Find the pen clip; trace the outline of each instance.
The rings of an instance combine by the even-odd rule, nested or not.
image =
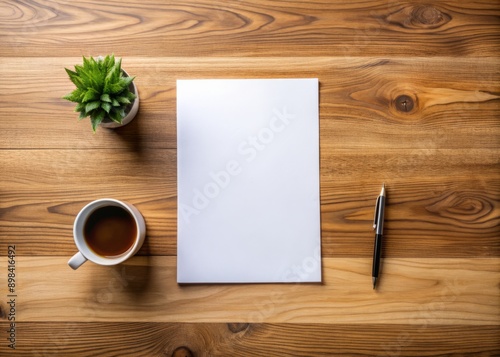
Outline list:
[[[378,218],[380,202],[381,201],[380,196],[378,196],[376,201],[375,208],[374,216],[373,229],[376,230]]]

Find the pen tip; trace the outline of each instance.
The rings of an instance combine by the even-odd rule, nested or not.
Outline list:
[[[373,289],[377,288],[376,287],[376,283],[377,279],[376,277],[372,277]]]
[[[380,194],[380,196],[385,196],[385,183],[383,183]]]

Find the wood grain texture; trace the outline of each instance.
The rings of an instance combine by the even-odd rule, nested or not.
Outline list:
[[[119,0],[103,1],[4,0],[0,7],[0,288],[0,356],[391,356],[500,356],[500,8],[498,0],[462,1],[334,0],[286,0],[200,1]],[[304,78],[320,78],[321,209],[323,284],[176,285],[176,79],[203,78]],[[101,55],[111,53],[123,58],[124,68],[136,77],[141,99],[139,115],[131,124],[116,130],[100,130],[93,136],[88,121],[78,122],[72,104],[60,99],[73,88],[63,69],[81,62],[81,55]],[[106,268],[88,263],[74,272],[65,263],[75,251],[71,230],[74,216],[86,202],[106,196],[133,202],[146,217],[149,235],[140,254],[121,266]],[[371,290],[372,219],[375,197],[384,181],[388,189],[382,272],[378,291]],[[14,352],[7,347],[7,245],[16,244],[17,347]],[[298,282],[308,267],[290,267]]]
[[[499,326],[423,325],[396,325],[374,324],[359,325],[339,324],[302,324],[190,323],[73,323],[19,323],[19,328],[26,336],[30,336],[29,347],[20,340],[15,356],[58,356],[98,354],[103,357],[121,356],[178,357],[239,356],[243,357],[266,356],[280,357],[285,356],[382,356],[386,357],[401,356],[493,356],[500,348],[500,343],[497,337],[500,332]],[[92,346],[86,345],[80,341],[92,341]]]
[[[74,88],[64,70],[80,62],[81,58],[0,58],[0,98],[2,102],[0,109],[0,129],[3,133],[0,148],[58,148],[73,149],[120,148],[137,151],[146,148],[176,148],[176,80],[194,78],[251,78],[318,77],[320,82],[320,141],[323,155],[324,150],[353,149],[370,150],[384,148],[434,151],[440,149],[498,149],[500,131],[498,113],[500,102],[500,61],[497,57],[476,59],[444,57],[432,58],[395,58],[323,57],[311,59],[297,58],[214,58],[161,58],[125,57],[122,64],[131,74],[135,75],[141,98],[141,106],[138,118],[129,125],[116,131],[101,130],[93,136],[88,119],[78,122],[73,104],[60,98]],[[395,107],[395,101],[401,94],[414,98],[415,106],[411,112],[400,112]],[[46,89],[46,77],[51,78],[51,90]],[[43,76],[37,68],[44,68]]]
[[[379,187],[372,177],[385,181],[388,189],[385,230],[386,236],[383,252],[385,257],[500,257],[500,221],[498,207],[500,192],[500,172],[498,151],[489,149],[467,150],[441,150],[425,149],[404,151],[383,149],[376,152],[346,150],[322,151],[321,175],[322,254],[326,257],[370,257],[373,249],[373,207]],[[140,209],[147,222],[147,239],[139,255],[176,255],[176,221],[177,217],[176,178],[176,156],[174,150],[146,149],[136,152],[111,152],[98,150],[0,150],[0,159],[3,169],[0,173],[0,179],[9,189],[0,191],[0,251],[5,251],[8,244],[16,244],[19,255],[72,255],[75,249],[72,237],[72,227],[75,216],[84,205],[94,199],[109,197],[130,201]]]
[[[4,104],[0,109],[3,119],[15,114],[17,121],[1,120],[0,129],[4,134],[2,160],[2,182],[9,182],[10,194],[2,202],[1,233],[20,246],[24,254],[70,254],[74,249],[71,237],[72,218],[88,200],[105,196],[127,199],[138,205],[148,220],[148,241],[141,254],[176,255],[176,165],[175,150],[175,78],[226,77],[228,72],[234,77],[319,76],[321,84],[320,124],[323,249],[324,256],[370,256],[372,248],[371,218],[374,195],[379,189],[373,185],[373,177],[386,182],[391,190],[390,204],[395,204],[388,211],[386,257],[423,256],[433,257],[498,256],[500,252],[498,214],[499,185],[497,179],[500,173],[498,146],[500,131],[498,116],[499,64],[497,58],[476,59],[426,58],[411,59],[321,58],[312,61],[294,57],[285,62],[278,59],[153,59],[140,57],[124,59],[138,78],[142,102],[139,117],[128,126],[115,131],[101,130],[93,136],[86,121],[78,123],[70,105],[59,98],[72,88],[62,68],[78,62],[78,58],[0,59]],[[35,62],[40,62],[54,79],[54,91],[45,91],[43,78],[33,76]],[[416,104],[412,112],[403,113],[395,109],[394,101],[402,93],[413,97]],[[33,105],[21,106],[33,96],[37,99]],[[113,186],[101,178],[113,176]],[[33,196],[37,192],[37,202],[26,204]],[[457,81],[456,71],[462,74]]]
[[[81,3],[37,0],[33,1],[7,1],[3,3],[0,31],[4,44],[0,50],[0,56],[46,56],[50,53],[63,53],[67,55],[114,53],[126,56],[143,55],[156,56],[273,56],[376,56],[380,54],[414,56],[497,56],[499,49],[500,10],[497,1],[461,2],[446,0],[405,2],[393,0],[365,1],[282,1],[256,0],[232,2],[203,0],[199,1],[184,0],[166,3],[158,0],[145,0],[138,3],[117,1],[88,1]]]
[[[461,325],[499,325],[500,311],[498,304],[500,297],[500,258],[482,258],[460,259],[440,258],[384,259],[380,284],[377,290],[371,290],[371,258],[322,258],[323,284],[299,284],[307,275],[307,264],[291,266],[285,277],[296,284],[222,284],[178,285],[176,281],[176,257],[135,257],[120,266],[104,267],[89,263],[74,272],[66,265],[68,257],[29,257],[19,256],[17,269],[19,278],[17,290],[19,308],[17,314],[17,322],[218,322],[356,324]],[[0,306],[4,312],[8,311],[6,302],[0,302]],[[4,258],[1,263],[6,266]]]

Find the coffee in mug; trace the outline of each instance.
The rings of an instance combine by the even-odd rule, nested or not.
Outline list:
[[[87,244],[92,251],[101,256],[106,257],[112,257],[119,256],[127,252],[133,246],[137,233],[137,228],[133,216],[127,211],[121,207],[117,206],[105,206],[97,209],[90,214],[87,218],[84,227],[84,237]]]
[[[85,206],[76,217],[73,232],[75,243],[79,251],[69,260],[68,264],[75,270],[86,261],[90,260],[98,264],[105,265],[110,265],[119,264],[135,254],[141,247],[144,241],[146,229],[144,219],[138,210],[132,205],[125,202],[112,199],[102,199],[92,202]]]

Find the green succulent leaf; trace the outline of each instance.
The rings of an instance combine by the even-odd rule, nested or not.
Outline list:
[[[79,103],[82,102],[85,95],[85,91],[81,89],[78,88],[73,91],[73,94]]]
[[[98,126],[103,120],[105,116],[105,112],[101,110],[99,111],[98,111],[94,114],[90,116],[93,132],[95,133]]]
[[[100,96],[100,99],[101,101],[111,103],[112,101],[109,95],[110,94],[105,93]]]
[[[131,101],[132,101],[138,97],[133,93],[129,91],[127,94],[127,98]]]
[[[109,115],[110,119],[120,124],[122,123],[122,118],[123,120],[124,115],[122,115],[117,111],[114,110],[109,113]]]
[[[79,101],[79,96],[75,95],[75,93],[73,92],[71,93],[70,93],[64,96],[63,99],[67,99],[66,100],[78,103]]]
[[[82,56],[83,58],[83,67],[91,67],[90,60],[88,59],[84,56]]]
[[[114,63],[115,62],[114,57],[114,55],[107,55],[104,60],[103,63],[104,68],[105,66],[106,71],[108,71]]]
[[[94,110],[100,107],[100,101],[93,101],[88,103],[87,103],[85,107],[85,110],[88,114],[89,113]]]
[[[129,99],[126,97],[117,97],[116,99],[119,103],[124,104],[129,104],[131,103]]]
[[[131,83],[132,83],[135,78],[136,77],[121,77],[120,80],[120,85],[124,88],[128,88]]]
[[[116,60],[112,68],[113,69],[111,69],[115,76],[115,79],[118,80],[121,76],[122,73],[121,66],[122,59],[120,58],[117,60]]]
[[[107,117],[116,122],[120,123],[125,115],[125,109],[137,96],[130,91],[130,86],[135,78],[125,75],[121,68],[122,60],[111,55],[104,57],[82,57],[82,64],[75,65],[73,70],[64,68],[71,81],[77,87],[74,91],[62,97],[66,100],[76,103],[75,111],[80,113],[80,119],[90,117],[94,131],[100,123]]]
[[[108,112],[108,115],[110,111],[112,107],[112,105],[110,103],[104,102],[102,103],[101,104],[101,108],[105,110],[107,114]]]
[[[100,93],[96,90],[93,88],[89,88],[85,94],[83,99],[82,100],[83,104],[84,103],[91,101],[96,101],[100,99]]]
[[[124,87],[118,82],[117,82],[109,85],[109,89],[110,93],[115,95],[121,93],[124,89]]]
[[[76,112],[85,112],[85,110],[86,104],[84,103],[78,103],[75,109]]]
[[[77,87],[81,86],[81,80],[78,75],[79,74],[71,70],[65,68],[66,71],[70,79]]]
[[[89,116],[84,112],[86,111],[81,111],[78,119],[81,120],[87,117]]]

